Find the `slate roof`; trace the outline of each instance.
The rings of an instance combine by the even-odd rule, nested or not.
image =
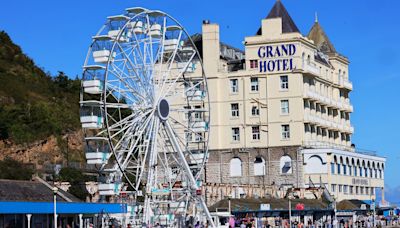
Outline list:
[[[281,18],[282,20],[282,33],[292,33],[296,32],[300,33],[300,31],[296,25],[286,9],[283,4],[280,0],[277,0],[266,18],[266,19],[277,18]],[[262,33],[261,26],[257,32],[257,35],[261,35]]]
[[[370,209],[370,205],[363,201],[359,200],[343,200],[336,204],[338,205],[336,206],[338,210],[361,210],[361,205],[364,204],[366,205],[366,210],[368,210]]]
[[[270,204],[271,210],[280,210],[284,211],[288,210],[289,203],[287,199],[265,198],[248,198],[244,199],[231,199],[231,208],[232,212],[260,211],[260,204]],[[300,203],[304,204],[304,210],[330,210],[328,202],[323,200],[317,199],[291,199],[291,207],[294,211],[297,204]],[[210,211],[215,211],[218,209],[227,209],[229,203],[228,199],[224,199],[219,201],[210,207],[209,208]]]
[[[10,180],[6,180],[0,179],[0,201],[14,201],[37,202],[53,202],[53,191],[48,187],[42,183],[38,181],[30,181]],[[60,189],[59,188],[59,192],[74,202],[80,202],[82,201],[71,194]],[[62,202],[68,202],[64,198],[57,195],[57,201]]]
[[[306,36],[310,39],[313,40],[315,45],[316,45],[317,49],[326,54],[337,53],[335,48],[331,42],[318,21],[316,21],[312,27],[308,35]]]

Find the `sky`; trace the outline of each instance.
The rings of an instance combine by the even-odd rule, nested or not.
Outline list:
[[[400,47],[399,43],[400,31],[399,27],[400,21],[399,13],[400,1],[394,0],[360,0],[356,1],[342,0],[331,1],[311,0],[281,0],[302,33],[306,35],[314,22],[315,12],[317,12],[319,21],[338,52],[348,57],[350,61],[349,76],[354,88],[350,96],[354,107],[354,112],[351,116],[351,121],[355,128],[352,140],[359,148],[377,151],[379,155],[387,157],[385,177],[387,195],[391,201],[400,204],[400,179],[397,175],[400,171],[400,127],[400,97],[398,89],[400,88]],[[42,68],[54,75],[59,71],[63,71],[71,77],[80,76],[83,64],[91,39],[105,22],[107,16],[121,14],[125,8],[138,6],[161,10],[173,16],[192,34],[201,32],[202,20],[207,19],[219,24],[221,41],[242,49],[244,37],[254,35],[260,26],[261,20],[266,17],[276,0],[205,0],[199,1],[177,0],[68,0],[13,0],[3,1],[0,16],[0,30],[5,30],[18,45]]]

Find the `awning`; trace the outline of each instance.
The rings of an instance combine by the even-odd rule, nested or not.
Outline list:
[[[56,210],[57,214],[87,214],[110,213],[127,213],[127,204],[109,203],[76,203],[60,202],[56,202]],[[0,202],[0,214],[52,214],[54,211],[54,206],[53,202]]]

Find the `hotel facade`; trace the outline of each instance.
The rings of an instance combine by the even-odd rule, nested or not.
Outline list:
[[[255,35],[244,37],[244,51],[220,42],[219,26],[208,21],[203,21],[202,34],[193,36],[194,42],[201,52],[208,85],[210,112],[210,126],[209,157],[205,172],[205,191],[208,205],[227,197],[261,197],[268,196],[283,197],[280,192],[295,188],[299,189],[321,187],[335,200],[351,199],[372,200],[376,198],[376,189],[384,189],[384,177],[385,159],[374,154],[357,151],[351,141],[354,130],[350,120],[353,109],[349,96],[353,89],[349,76],[349,60],[335,49],[317,19],[307,35],[302,35],[280,0],[278,0],[266,18],[261,21],[261,27]]]

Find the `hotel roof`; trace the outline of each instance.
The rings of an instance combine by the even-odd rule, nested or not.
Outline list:
[[[281,18],[282,20],[282,33],[292,33],[296,32],[300,33],[300,31],[287,11],[283,4],[280,0],[277,0],[266,18],[266,19],[277,18]],[[262,35],[261,26],[257,32],[257,35]]]
[[[337,53],[335,48],[331,42],[330,41],[328,37],[319,23],[318,20],[316,20],[308,35],[306,36],[310,39],[314,41],[314,43],[319,50],[326,54],[335,53]]]

